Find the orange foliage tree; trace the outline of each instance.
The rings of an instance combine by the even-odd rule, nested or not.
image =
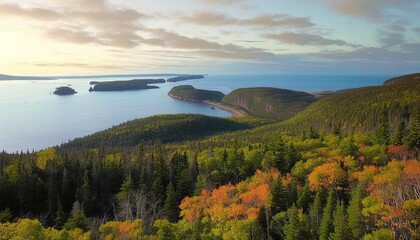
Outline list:
[[[332,162],[330,163],[326,163],[321,165],[317,167],[308,175],[309,185],[311,190],[316,191],[321,188],[325,188],[338,187],[343,185],[347,182],[348,178],[347,171],[343,170],[339,162]]]
[[[184,198],[180,205],[181,215],[186,221],[193,222],[207,216],[213,221],[220,222],[236,219],[257,219],[260,209],[264,206],[268,207],[271,201],[271,197],[269,193],[270,184],[279,176],[278,170],[270,170],[266,172],[257,170],[254,176],[247,180],[234,185],[230,184],[224,185],[210,192],[203,190],[199,196],[188,197]]]

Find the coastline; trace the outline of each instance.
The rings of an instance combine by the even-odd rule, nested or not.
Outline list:
[[[218,108],[229,112],[234,116],[231,117],[243,117],[247,115],[241,111],[229,106],[219,103],[208,101],[203,101],[202,103],[206,104],[210,106]]]
[[[246,114],[239,110],[229,106],[223,104],[210,101],[194,101],[189,99],[185,99],[177,96],[171,95],[173,94],[168,93],[168,96],[172,97],[172,98],[188,102],[195,103],[201,103],[226,111],[230,112],[232,115],[232,117],[242,117],[246,116]]]

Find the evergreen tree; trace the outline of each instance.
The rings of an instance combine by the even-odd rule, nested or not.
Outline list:
[[[121,185],[120,190],[116,195],[116,200],[119,202],[126,200],[130,198],[133,190],[134,190],[134,184],[130,174]]]
[[[320,138],[320,135],[311,125],[310,129],[309,138],[313,139],[317,139]]]
[[[79,228],[83,230],[83,231],[87,231],[88,229],[89,222],[87,218],[84,213],[83,209],[80,206],[79,202],[76,201],[73,205],[73,209],[72,210],[71,215],[67,221],[64,225],[64,228],[68,230],[73,230],[71,229]]]
[[[374,141],[376,144],[385,145],[389,145],[390,143],[390,127],[388,117],[388,109],[385,109],[382,114],[379,128],[375,131],[374,136]]]
[[[314,201],[310,208],[309,215],[309,223],[311,231],[311,233],[314,238],[314,239],[318,239],[319,235],[319,229],[321,221],[322,210],[323,192],[324,191],[320,190],[316,193]]]
[[[403,145],[403,138],[405,137],[406,133],[406,127],[405,122],[401,122],[399,125],[397,132],[393,138],[392,143],[392,144],[397,145]]]
[[[285,211],[287,208],[287,201],[286,192],[283,186],[281,176],[278,176],[277,180],[274,182],[270,189],[272,197],[271,212],[273,216],[280,212]]]
[[[362,221],[362,186],[359,182],[352,190],[351,194],[351,198],[349,204],[348,211],[347,209],[348,215],[348,224],[351,231],[352,240],[353,239],[360,239],[364,234],[364,226],[365,226]]]
[[[334,219],[333,223],[334,231],[335,232],[331,233],[330,240],[351,240],[350,236],[351,236],[349,229],[346,212],[346,209],[344,205],[343,201],[339,201],[336,205],[333,216]]]
[[[173,187],[172,183],[169,183],[167,187],[166,194],[166,199],[164,205],[164,213],[169,222],[170,222],[174,223],[178,221],[179,217],[179,214],[178,203],[174,187]]]
[[[306,216],[301,214],[298,210],[294,204],[292,207],[287,210],[287,218],[286,222],[284,226],[284,239],[287,240],[305,240],[309,238],[309,236],[307,226],[307,221]]]
[[[332,218],[334,207],[334,194],[332,188],[329,192],[326,205],[323,210],[323,212],[321,220],[321,224],[319,230],[319,239],[322,240],[328,240],[329,236],[333,229],[332,228]]]
[[[293,144],[291,144],[287,146],[285,153],[284,160],[285,158],[285,163],[283,163],[284,166],[280,169],[283,170],[285,172],[290,172],[290,171],[296,162],[297,162],[301,159],[301,155],[300,154],[295,148]]]
[[[309,188],[309,183],[307,180],[304,186],[299,195],[297,202],[298,207],[303,209],[305,212],[308,211],[309,205],[311,201],[311,196]]]
[[[56,218],[54,219],[55,223],[55,225],[54,227],[58,229],[62,229],[62,228],[66,222],[67,218],[67,214],[64,211],[61,204],[59,202],[58,207],[58,209],[56,213]]]
[[[420,148],[420,113],[417,113],[413,118],[413,122],[411,126],[408,131],[407,135],[406,136],[403,140],[405,145],[407,145],[409,148],[419,150]]]

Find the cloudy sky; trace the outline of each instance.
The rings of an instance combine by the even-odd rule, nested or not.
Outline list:
[[[383,73],[400,74],[420,71],[420,1],[414,0],[183,0],[0,0],[0,73],[19,75],[39,75],[141,73],[247,73],[261,74],[265,73],[306,74],[379,74]]]

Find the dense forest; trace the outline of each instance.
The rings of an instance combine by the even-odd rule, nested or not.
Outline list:
[[[419,100],[420,92],[416,84],[409,84],[411,90],[397,84],[392,92],[386,86],[377,88],[372,92],[368,89],[351,90],[365,92],[370,95],[351,94],[355,107],[348,109],[349,113],[374,109],[365,119],[367,127],[348,129],[347,125],[339,124],[335,115],[324,119],[325,125],[312,124],[302,121],[314,105],[319,109],[331,98],[336,100],[340,94],[350,95],[347,91],[322,98],[286,122],[278,123],[272,120],[252,118],[222,119],[196,115],[163,115],[129,122],[70,143],[36,152],[0,153],[0,239],[71,239],[309,239],[420,239],[420,112],[414,103]],[[378,102],[358,103],[372,97],[374,93],[391,94],[395,99],[376,98]],[[285,125],[300,121],[301,125],[297,131],[288,130]],[[337,101],[335,108],[348,108],[347,101]],[[393,106],[394,102],[407,104],[408,108]],[[350,115],[346,122],[354,121]],[[319,114],[312,117],[315,122]]]

